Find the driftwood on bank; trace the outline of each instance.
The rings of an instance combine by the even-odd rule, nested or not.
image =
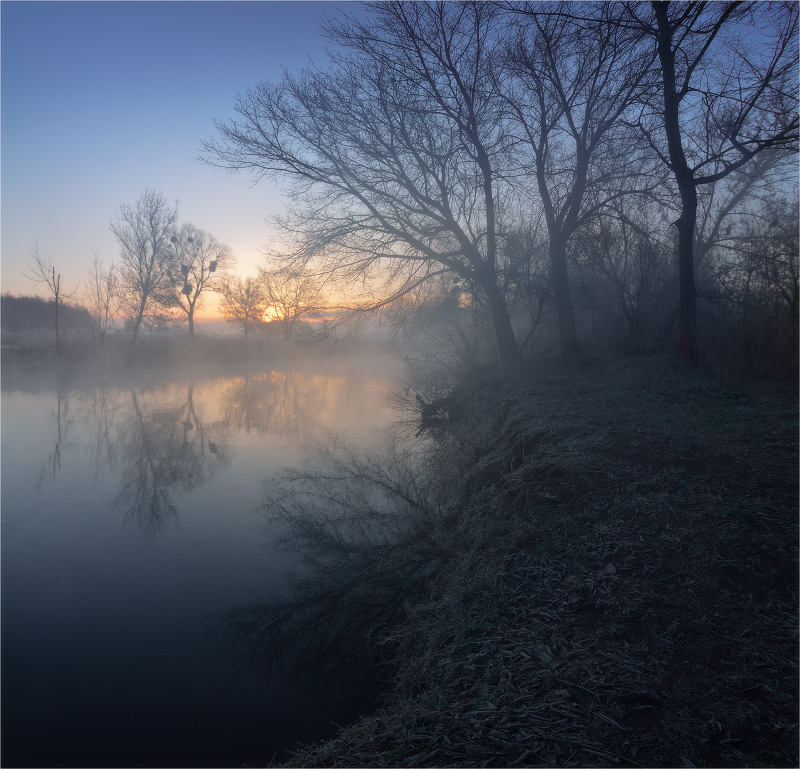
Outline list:
[[[441,425],[443,423],[456,420],[460,417],[461,411],[458,407],[462,392],[459,390],[453,390],[449,395],[435,399],[430,403],[426,403],[424,399],[418,394],[416,394],[416,399],[420,407],[420,411],[423,428],[429,426]]]

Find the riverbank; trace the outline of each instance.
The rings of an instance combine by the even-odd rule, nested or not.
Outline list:
[[[797,584],[798,438],[797,392],[794,384],[713,379],[690,372],[671,356],[659,356],[567,366],[558,360],[510,381],[486,382],[461,403],[466,415],[441,434],[441,449],[462,460],[455,519],[447,519],[451,557],[424,601],[408,609],[408,620],[393,639],[400,649],[400,669],[393,692],[379,711],[344,730],[334,741],[298,751],[289,766],[796,766],[798,762]]]

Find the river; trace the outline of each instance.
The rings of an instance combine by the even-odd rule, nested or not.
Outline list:
[[[337,436],[358,450],[377,450],[396,415],[386,402],[392,378],[380,364],[368,375],[349,373],[346,368],[259,371],[200,380],[179,379],[145,387],[100,386],[44,391],[20,388],[2,393],[2,762],[4,766],[257,766],[282,759],[296,744],[330,737],[354,712],[347,696],[323,698],[280,673],[265,681],[213,630],[219,615],[284,589],[287,571],[299,568],[294,554],[271,547],[278,532],[270,529],[262,507],[265,491],[282,467],[302,467],[311,453]]]

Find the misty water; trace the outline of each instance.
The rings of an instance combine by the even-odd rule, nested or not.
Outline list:
[[[392,377],[378,365],[370,375],[356,375],[345,370],[271,370],[204,380],[179,379],[148,386],[88,386],[72,389],[33,391],[22,388],[2,393],[2,744],[3,766],[255,766],[283,758],[296,744],[333,736],[335,725],[353,716],[351,693],[321,695],[288,676],[265,681],[213,630],[220,614],[284,588],[286,572],[297,566],[295,555],[271,548],[277,535],[260,505],[271,480],[283,467],[302,467],[311,452],[338,436],[357,451],[379,449],[385,428],[397,417],[386,401]]]

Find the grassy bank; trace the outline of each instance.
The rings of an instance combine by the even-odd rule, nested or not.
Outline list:
[[[795,385],[711,379],[688,371],[669,356],[567,366],[559,361],[519,376],[515,381],[483,384],[465,400],[466,416],[440,435],[440,449],[458,469],[455,519],[445,520],[451,558],[423,602],[408,608],[408,620],[396,635],[401,665],[393,692],[380,711],[343,730],[337,740],[297,752],[290,766],[797,766],[798,413]]]

